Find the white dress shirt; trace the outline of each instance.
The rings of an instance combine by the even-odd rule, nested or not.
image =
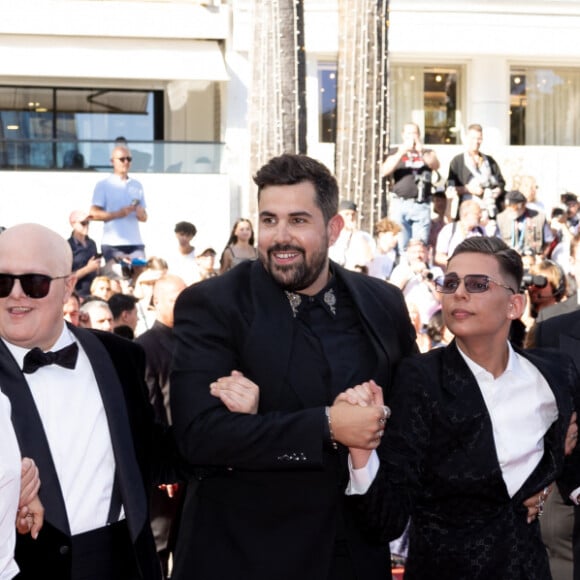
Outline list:
[[[115,462],[107,419],[100,393],[89,359],[79,343],[79,354],[75,369],[68,369],[55,365],[41,367],[36,372],[24,375],[30,388],[44,428],[64,498],[71,533],[75,535],[105,526],[109,512],[114,478]],[[58,350],[74,342],[75,338],[65,325],[61,335],[51,350]],[[28,350],[5,342],[22,370],[23,359]]]
[[[492,374],[476,363],[458,348],[459,352],[474,375],[479,386],[491,419],[496,450],[498,460],[509,495],[513,497],[541,460],[544,450],[543,438],[549,428],[559,415],[554,394],[546,380],[537,368],[525,358],[516,353],[508,342],[509,352],[508,364],[502,375],[495,379]]]
[[[11,407],[8,398],[0,392],[0,524],[0,580],[11,580],[19,571],[14,558],[15,537],[16,531],[15,524],[20,492],[20,483],[21,461],[20,452],[11,420]]]

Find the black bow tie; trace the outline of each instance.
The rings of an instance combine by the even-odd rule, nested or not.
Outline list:
[[[75,367],[78,354],[78,347],[77,343],[73,343],[57,351],[53,351],[43,352],[40,348],[36,347],[31,350],[25,355],[23,363],[23,373],[33,373],[39,368],[43,366],[54,364],[70,369],[74,369]]]

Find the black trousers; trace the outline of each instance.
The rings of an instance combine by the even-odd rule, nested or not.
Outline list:
[[[72,580],[139,580],[140,576],[137,565],[132,544],[126,522],[125,520],[72,537],[72,559],[71,576]]]

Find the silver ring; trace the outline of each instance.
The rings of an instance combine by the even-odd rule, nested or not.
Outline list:
[[[391,416],[391,408],[386,405],[384,405],[383,408],[384,418],[385,420],[390,418]]]

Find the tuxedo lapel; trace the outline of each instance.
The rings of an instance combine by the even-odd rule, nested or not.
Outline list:
[[[2,341],[0,341],[0,390],[10,399],[12,411],[12,420],[22,456],[33,458],[39,469],[42,484],[39,492],[40,498],[45,508],[45,518],[52,525],[64,533],[70,536],[70,530],[64,500],[43,425],[26,379],[11,354]]]
[[[491,418],[476,379],[459,352],[455,340],[450,345],[444,348],[441,355],[443,359],[441,382],[443,397],[442,404],[445,410],[446,417],[457,437],[458,444],[466,448],[475,461],[500,474],[500,469],[496,451]],[[472,433],[476,435],[472,438],[462,437],[463,433]],[[499,474],[506,496],[508,492],[503,480]]]
[[[106,349],[96,336],[88,332],[81,332],[71,328],[82,346],[90,361],[101,395],[106,415],[114,453],[116,466],[116,474],[120,488],[123,505],[132,539],[136,539],[146,522],[147,510],[147,501],[143,487],[143,483],[135,457],[133,437],[130,428],[128,415],[122,387],[109,355]]]

